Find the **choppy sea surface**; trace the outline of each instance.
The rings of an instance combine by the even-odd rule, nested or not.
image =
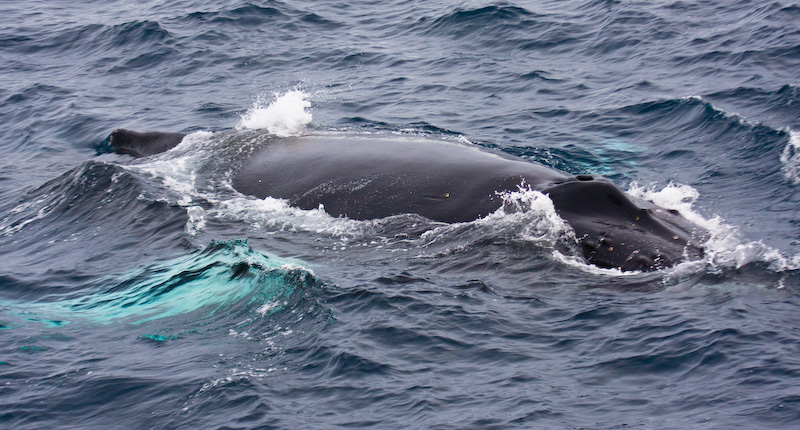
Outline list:
[[[800,4],[790,1],[358,1],[37,1],[3,1],[0,17],[0,427],[12,429],[101,429],[560,428],[798,428],[800,416]],[[254,128],[273,135],[321,134],[419,136],[483,146],[568,172],[606,175],[627,191],[680,211],[710,231],[705,259],[648,274],[595,268],[557,251],[566,234],[544,219],[540,197],[521,192],[514,198],[525,211],[495,214],[471,223],[444,226],[409,214],[376,221],[355,221],[292,208],[280,200],[246,197],[230,189],[229,175]],[[108,152],[107,135],[119,128],[193,133],[171,152],[138,160]]]

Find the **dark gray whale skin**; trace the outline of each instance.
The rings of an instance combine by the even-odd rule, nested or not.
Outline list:
[[[167,151],[178,145],[186,134],[179,133],[149,132],[138,132],[121,129],[113,131],[109,138],[110,142],[115,152],[122,154],[127,154],[136,157],[144,157]]]
[[[695,244],[705,232],[685,219],[676,211],[667,210],[645,201],[634,201],[605,178],[589,175],[571,176],[550,168],[464,144],[427,139],[357,136],[308,136],[276,139],[245,158],[232,178],[232,187],[244,194],[285,199],[293,206],[303,209],[315,209],[322,205],[327,213],[359,220],[376,219],[407,213],[417,214],[432,220],[449,223],[472,221],[490,214],[504,204],[498,193],[519,190],[520,184],[548,195],[560,217],[567,221],[575,232],[578,243],[587,261],[600,267],[647,271],[669,267],[683,260],[701,258],[704,250]],[[166,151],[179,144],[184,135],[179,133],[139,133],[120,129],[113,131],[109,138],[115,152],[142,157]]]

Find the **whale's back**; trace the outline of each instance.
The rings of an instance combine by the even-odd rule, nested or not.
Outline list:
[[[462,144],[419,139],[317,136],[282,139],[261,149],[244,162],[233,179],[233,187],[245,194],[286,199],[294,206],[304,209],[313,209],[323,205],[328,214],[362,220],[409,213],[419,214],[432,220],[451,223],[471,221],[494,212],[503,204],[498,192],[517,189],[524,184],[536,188],[566,178],[564,174],[537,164],[507,158]]]

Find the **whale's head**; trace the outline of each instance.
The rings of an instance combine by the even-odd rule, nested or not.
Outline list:
[[[584,174],[556,183],[542,191],[550,197],[559,216],[565,219],[575,231],[577,240],[585,258],[594,265],[609,268],[619,268],[624,271],[638,270],[649,271],[670,267],[682,261],[701,259],[704,252],[699,244],[706,232],[681,216],[677,211],[664,209],[650,202],[640,201],[635,202],[607,179]]]

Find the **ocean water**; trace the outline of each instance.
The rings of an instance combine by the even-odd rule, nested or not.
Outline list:
[[[37,1],[3,1],[0,32],[0,427],[14,429],[479,428],[798,428],[800,416],[800,4],[789,1],[400,1]],[[568,172],[606,175],[628,192],[678,210],[710,231],[706,259],[647,274],[595,268],[559,249],[569,235],[540,194],[522,192],[507,197],[523,211],[496,213],[470,224],[442,225],[411,215],[359,222],[240,195],[228,186],[232,166],[265,135],[325,134],[419,136],[483,146]],[[120,128],[192,133],[176,149],[139,160],[108,152],[107,134]]]

